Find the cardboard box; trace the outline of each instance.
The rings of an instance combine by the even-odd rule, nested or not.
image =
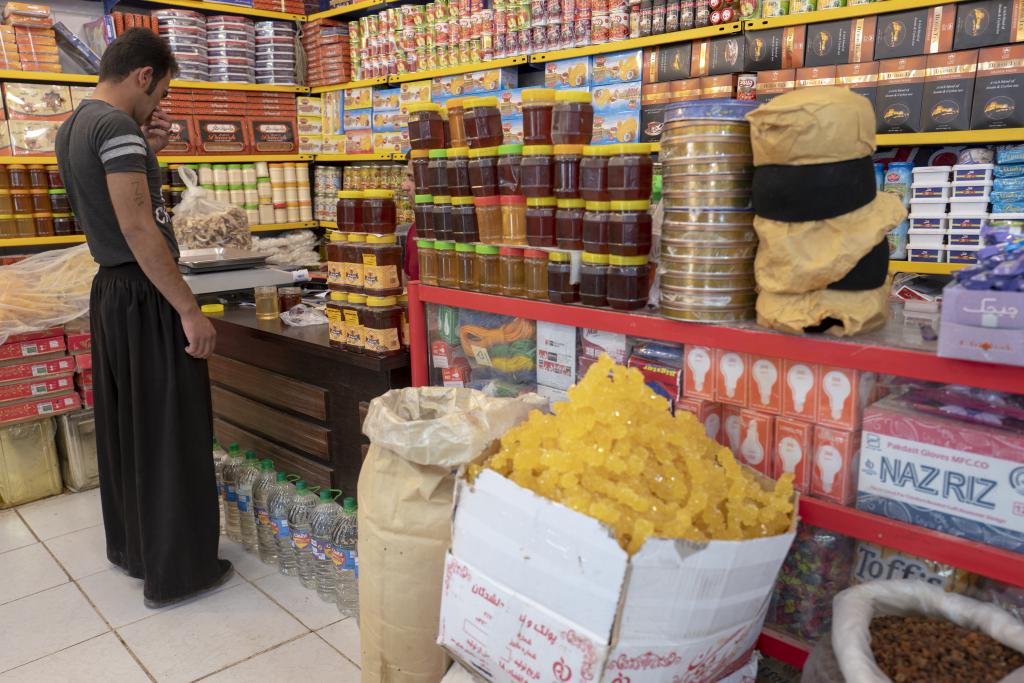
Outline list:
[[[738,74],[725,74],[714,76],[705,76],[700,78],[700,86],[701,90],[700,99],[735,98],[737,91]]]
[[[808,67],[797,69],[795,74],[796,82],[796,88],[800,88],[830,86],[836,85],[836,66],[822,66],[820,67]]]
[[[769,102],[783,93],[794,90],[796,86],[796,69],[783,69],[781,70],[763,71],[758,73],[755,95],[757,101],[763,103]]]
[[[691,60],[691,75],[708,76],[731,74],[744,70],[746,43],[742,34],[734,34],[702,40],[700,46],[695,46],[694,53],[697,63],[697,69],[694,69],[693,58]]]
[[[860,428],[864,410],[874,396],[877,378],[876,373],[829,366],[821,366],[821,389],[818,394],[817,420],[819,424],[840,429],[854,430]]]
[[[254,154],[289,154],[296,153],[298,148],[295,118],[273,117],[251,117],[247,119],[249,130],[250,148]]]
[[[1019,552],[1024,552],[1024,517],[1021,513],[1019,487],[1021,467],[1024,463],[1024,436],[1017,432],[914,411],[894,397],[888,397],[870,406],[865,414],[857,490],[857,508],[920,526]]]
[[[319,118],[322,114],[322,99],[318,96],[299,96],[295,98],[296,102],[297,112],[298,116],[311,116]]]
[[[388,132],[396,132],[404,130],[408,131],[407,120],[407,116],[403,114],[399,109],[388,111],[380,111],[374,110],[372,114],[372,127],[375,132],[387,133]]]
[[[939,331],[938,356],[1009,365],[1024,365],[1024,292],[1012,292],[988,290],[970,290],[958,285],[954,282],[944,288],[941,323]]]
[[[367,86],[363,87],[347,89],[343,91],[344,110],[355,109],[365,109],[372,108],[373,104],[373,90],[372,86]]]
[[[951,4],[881,15],[878,19],[874,49],[874,60],[882,60],[948,52],[953,49],[953,31],[956,14],[956,6]]]
[[[666,108],[670,105],[663,103],[662,104],[641,105],[640,122],[641,126],[639,140],[641,142],[659,142],[664,126],[664,116]]]
[[[401,88],[391,88],[389,89],[378,89],[373,91],[372,100],[372,107],[375,112],[382,111],[398,111],[400,107]]]
[[[544,83],[546,88],[565,89],[587,87],[591,86],[591,61],[589,57],[580,57],[571,59],[548,62],[545,66],[545,72]]]
[[[966,50],[964,51],[930,55],[927,59],[925,84],[923,98],[921,127],[924,132],[951,131],[969,130],[978,56],[978,50]]]
[[[568,395],[566,391],[542,385],[538,385],[535,392],[548,400],[549,409],[553,410],[555,404],[567,401],[568,399]]]
[[[195,150],[196,139],[195,130],[195,124],[193,116],[176,114],[167,114],[170,121],[170,130],[167,144],[164,149],[164,153],[178,155],[191,155]]]
[[[20,383],[0,385],[0,404],[29,400],[36,400],[49,396],[67,393],[74,389],[73,377],[68,376],[34,380]]]
[[[688,345],[684,346],[684,382],[682,394],[688,398],[697,398],[715,401],[715,393],[717,373],[714,369],[715,351],[707,347]]]
[[[782,414],[789,417],[806,420],[812,422],[816,421],[818,400],[817,395],[820,390],[820,366],[786,359],[783,364],[783,375],[779,378],[782,382]]]
[[[61,326],[54,326],[49,328],[11,335],[4,340],[3,344],[10,344],[48,339],[54,337],[64,335],[64,328]]]
[[[628,359],[627,366],[639,370],[644,377],[647,385],[654,391],[668,400],[674,408],[675,401],[681,396],[681,392],[684,373],[681,369],[653,360],[633,355]]]
[[[373,113],[369,108],[362,110],[346,110],[343,115],[342,122],[342,130],[347,131],[357,129],[371,129]]]
[[[771,472],[772,453],[774,448],[774,429],[775,417],[769,414],[759,412],[748,408],[740,409],[740,415],[742,434],[739,450],[734,452],[739,461],[766,476],[770,476]]]
[[[585,357],[596,359],[605,353],[615,362],[621,364],[625,363],[629,352],[629,346],[626,335],[587,328],[579,328],[580,344],[582,352]]]
[[[980,49],[979,53],[971,117],[971,129],[1011,128],[1024,126],[1024,45],[1015,44]]]
[[[692,42],[683,42],[671,45],[644,49],[644,62],[642,78],[643,83],[660,83],[690,78],[692,47]]]
[[[576,382],[576,328],[572,326],[538,321],[536,327],[537,366],[536,375],[538,384],[562,390],[566,390]]]
[[[84,372],[92,370],[92,357],[91,353],[89,354],[81,353],[83,354],[77,354],[71,357],[72,358],[77,372]]]
[[[690,398],[683,398],[676,402],[676,413],[681,409],[693,413],[704,426],[706,435],[713,440],[720,441],[722,434],[722,422],[723,408],[722,404],[716,402]]]
[[[70,334],[66,335],[66,347],[68,352],[73,353],[89,352],[91,349],[91,333],[86,333]]]
[[[745,48],[744,70],[761,72],[803,67],[807,26],[792,26],[787,27],[755,31],[744,32]]]
[[[503,119],[506,117],[522,117],[522,91],[528,88],[517,88],[500,92],[497,96],[498,100],[498,107]]]
[[[952,49],[959,50],[992,46],[1024,41],[1024,0],[979,0],[975,2],[957,3]]]
[[[607,144],[632,143],[638,141],[640,128],[640,113],[639,106],[634,110],[625,109],[608,111],[600,114],[595,113],[591,145]]]
[[[880,61],[877,94],[876,119],[877,133],[902,133],[919,132],[921,125],[921,118],[927,57],[920,56]]]
[[[68,86],[51,84],[11,83],[3,83],[4,100],[8,118],[12,120],[25,120],[64,121],[73,110],[72,100]]]
[[[66,347],[63,335],[50,338],[11,342],[0,345],[0,361],[9,361],[23,359],[27,359],[38,356],[47,356],[59,353],[64,353]]]
[[[595,86],[617,83],[626,83],[640,80],[642,75],[641,67],[644,63],[643,49],[635,49],[616,53],[595,55],[592,57],[591,84]]]
[[[242,118],[201,114],[195,117],[197,137],[196,152],[200,154],[241,154],[250,152],[248,133]]]
[[[743,439],[743,425],[740,406],[722,405],[722,429],[719,440],[722,445],[730,449],[734,454],[738,453]]]
[[[0,366],[0,384],[71,375],[75,370],[75,359],[68,357],[62,357],[49,360],[41,360],[12,364],[7,364]]]
[[[814,435],[814,424],[801,420],[780,416],[775,419],[775,436],[772,454],[771,476],[777,479],[785,473],[794,473],[793,487],[804,494],[810,491]]]
[[[855,585],[874,580],[921,580],[949,591],[964,592],[972,582],[972,575],[967,571],[954,568],[922,558],[900,552],[896,550],[864,541],[858,541],[856,546],[850,580]]]
[[[837,66],[836,79],[836,85],[849,88],[852,92],[867,97],[871,103],[873,108],[875,108],[877,96],[878,72],[878,62],[864,62],[852,64],[842,64]]]
[[[638,80],[628,83],[618,83],[610,85],[597,86],[591,87],[592,99],[595,115],[605,113],[626,110],[639,111],[641,100],[641,84]]]
[[[750,370],[747,374],[748,382],[748,406],[759,411],[774,414],[780,414],[782,406],[782,386],[784,381],[783,368],[783,360],[776,358],[750,356]]]
[[[874,57],[874,47],[877,17],[870,16],[861,18],[840,20],[809,25],[807,29],[804,66],[824,66],[871,61]]]
[[[364,154],[373,152],[373,134],[371,128],[356,130],[346,130],[345,137],[345,154]]]
[[[503,144],[522,144],[524,136],[523,125],[523,118],[521,115],[513,116],[503,117],[502,125],[503,129]]]
[[[0,424],[9,424],[27,421],[66,413],[79,408],[82,404],[77,394],[72,393],[62,396],[32,400],[0,406]]]
[[[400,109],[407,114],[405,109],[406,105],[415,102],[431,102],[432,86],[431,80],[427,80],[411,82],[404,82],[400,84]]]
[[[716,349],[714,354],[715,390],[715,400],[722,403],[744,407],[748,405],[748,386],[750,371],[750,360],[748,354]]]
[[[811,493],[816,497],[826,499],[845,506],[853,503],[857,495],[857,472],[861,433],[835,429],[816,425],[814,432],[814,464],[811,481]]]
[[[55,154],[55,145],[57,133],[62,122],[58,121],[30,120],[9,120],[7,126],[9,131],[11,151],[13,155],[21,155],[34,156]]]
[[[763,539],[689,544],[676,540],[650,539],[638,553],[628,557],[602,523],[543,498],[487,469],[470,485],[458,483],[451,548],[445,570],[438,640],[455,658],[490,680],[511,683],[536,672],[538,680],[557,680],[566,683],[630,678],[633,682],[683,679],[699,668],[703,680],[718,680],[747,663],[761,628],[774,581],[794,536],[793,532]],[[640,671],[631,662],[657,662],[655,670]],[[529,657],[509,655],[529,651]]]
[[[467,366],[459,366],[441,369],[442,382],[442,386],[447,387],[467,387],[470,380],[471,374],[471,369]]]
[[[299,115],[297,118],[297,130],[299,135],[323,135],[323,120],[321,116],[309,116]]]
[[[408,152],[410,147],[408,131],[400,131],[398,132],[373,133],[373,151],[379,153],[389,153],[396,154]]]

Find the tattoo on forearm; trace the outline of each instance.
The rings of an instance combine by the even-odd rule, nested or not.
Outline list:
[[[145,202],[145,193],[140,180],[133,180],[132,183],[133,191],[132,198],[137,207],[143,207]]]

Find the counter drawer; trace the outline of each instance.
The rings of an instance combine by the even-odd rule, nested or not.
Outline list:
[[[302,455],[269,441],[243,428],[239,427],[219,418],[214,418],[214,433],[218,440],[225,445],[235,442],[244,450],[251,449],[257,452],[260,459],[268,458],[274,461],[275,470],[299,475],[311,485],[331,487],[331,468],[315,462]]]
[[[219,386],[211,387],[214,415],[253,432],[266,437],[279,443],[288,444],[316,458],[330,462],[330,430],[319,424],[278,410]]]
[[[211,382],[229,388],[235,392],[272,406],[303,414],[322,422],[326,422],[328,393],[325,389],[242,362],[214,354],[208,361]]]

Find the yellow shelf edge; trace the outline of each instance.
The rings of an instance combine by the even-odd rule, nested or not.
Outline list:
[[[404,82],[414,81],[459,74],[469,73],[513,66],[527,63],[529,56],[522,55],[494,60],[484,63],[477,63],[444,68],[397,75],[388,78],[389,84],[398,84]]]
[[[40,246],[62,244],[84,243],[86,239],[84,235],[67,235],[65,236],[39,237],[13,238],[0,238],[0,248],[27,246]]]
[[[268,232],[279,231],[314,228],[318,227],[317,221],[307,221],[305,222],[286,223],[276,224],[266,224],[250,226],[251,232]]]
[[[955,3],[961,0],[885,0],[864,4],[777,17],[746,20],[742,22],[745,30],[756,31],[788,26],[802,25],[853,18],[891,13]]]
[[[878,134],[875,141],[878,146],[967,144],[1001,142],[1011,142],[1024,140],[1024,128],[1006,128],[1001,129],[962,131],[952,131],[917,133]]]
[[[319,227],[327,229],[334,230],[338,229],[338,223],[331,221],[318,221]]]
[[[389,4],[396,4],[393,2],[378,0],[364,0],[361,2],[357,2],[308,15],[305,21],[314,21],[320,19],[333,18],[350,14],[379,6],[382,8]]]
[[[206,89],[213,90],[242,91],[271,92],[298,93],[308,93],[310,89],[303,86],[269,85],[242,83],[224,83],[205,81],[188,81],[172,80],[170,86],[176,88]]]
[[[370,153],[366,154],[319,154],[315,156],[315,161],[332,162],[363,161],[385,161],[392,160],[393,155],[390,153]]]
[[[295,21],[306,21],[307,15],[268,10],[264,10],[224,3],[189,0],[142,0],[146,3],[180,8],[257,17],[275,19]]]
[[[665,44],[697,40],[722,35],[738,33],[743,29],[740,22],[726,24],[697,28],[610,43],[606,43],[533,54],[530,58],[530,63],[540,63],[586,56],[604,54]]]
[[[968,266],[970,264],[939,263],[900,261],[890,261],[889,266],[889,272],[895,272],[912,273],[936,275],[949,275],[956,271]]]
[[[313,154],[297,154],[295,155],[216,155],[194,156],[159,156],[160,161],[174,164],[189,163],[249,163],[258,161],[275,162],[286,162],[313,161]],[[57,163],[56,156],[0,156],[0,164],[35,164],[52,165]]]
[[[311,88],[311,94],[320,94],[328,92],[378,85],[387,84],[389,78],[385,77],[373,78],[326,86],[320,86]]]
[[[85,84],[94,84],[98,82],[98,76],[92,75],[61,73],[55,73],[15,70],[0,70],[0,81],[32,81],[52,83]]]

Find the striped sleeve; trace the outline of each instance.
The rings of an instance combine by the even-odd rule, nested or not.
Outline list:
[[[145,173],[148,150],[147,144],[141,133],[139,126],[126,115],[116,114],[104,117],[96,131],[95,148],[106,173],[133,172]]]

